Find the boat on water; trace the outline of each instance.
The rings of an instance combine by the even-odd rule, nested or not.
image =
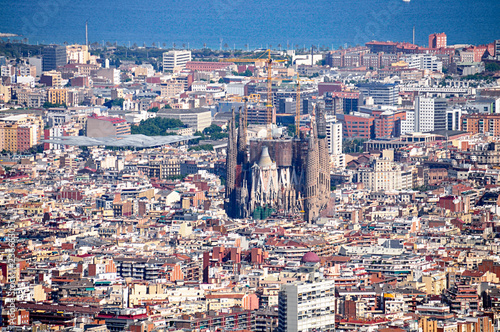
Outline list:
[[[408,2],[408,3],[412,0],[403,0],[403,2]]]

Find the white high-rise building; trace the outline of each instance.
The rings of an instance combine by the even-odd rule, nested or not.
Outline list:
[[[406,119],[401,121],[401,135],[407,134],[410,133],[415,132],[415,110],[407,110],[406,113]]]
[[[446,115],[447,103],[445,99],[421,97],[417,97],[415,100],[415,132],[426,132],[438,130],[446,130]]]
[[[339,168],[345,168],[345,157],[342,150],[342,123],[337,120],[335,116],[326,116],[326,136],[328,144],[328,150],[334,167]]]
[[[278,332],[334,331],[335,327],[335,294],[334,281],[322,279],[318,279],[309,281],[286,284],[282,284],[279,294],[279,319]]]
[[[163,72],[171,72],[177,69],[182,69],[186,67],[187,62],[191,61],[192,59],[191,51],[183,50],[174,50],[163,53]]]

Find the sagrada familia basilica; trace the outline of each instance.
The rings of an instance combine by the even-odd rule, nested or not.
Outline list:
[[[317,219],[321,210],[325,208],[329,201],[330,195],[330,182],[329,157],[326,136],[326,121],[322,113],[312,117],[311,124],[309,130],[301,132],[300,137],[288,138],[258,139],[247,141],[247,125],[240,108],[239,124],[237,129],[234,110],[229,126],[229,137],[226,164],[227,169],[226,174],[225,210],[229,217],[236,218],[246,218],[252,216],[257,219],[265,215],[266,211],[274,211],[286,213],[303,213],[305,221],[312,223]]]

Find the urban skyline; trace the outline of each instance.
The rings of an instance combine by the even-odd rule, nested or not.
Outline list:
[[[294,0],[246,3],[240,0],[112,2],[52,0],[37,3],[0,1],[0,272],[0,331],[129,332],[491,332],[500,331],[500,32],[495,16],[498,3],[488,0],[467,4],[455,1],[405,0],[300,3]]]

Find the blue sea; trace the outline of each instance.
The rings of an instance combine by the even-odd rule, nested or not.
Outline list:
[[[371,40],[412,41],[412,31],[415,26],[417,44],[426,45],[429,33],[444,32],[448,35],[448,44],[466,43],[477,44],[488,43],[500,38],[500,0],[411,0],[407,2],[399,0],[250,0],[74,0],[0,0],[0,33],[15,33],[27,38],[29,43],[85,43],[85,22],[88,21],[89,42],[109,42],[121,45],[152,45],[200,48],[205,44],[214,49],[222,48],[253,49],[263,47],[279,48],[316,46],[334,48],[341,46],[361,44]]]

